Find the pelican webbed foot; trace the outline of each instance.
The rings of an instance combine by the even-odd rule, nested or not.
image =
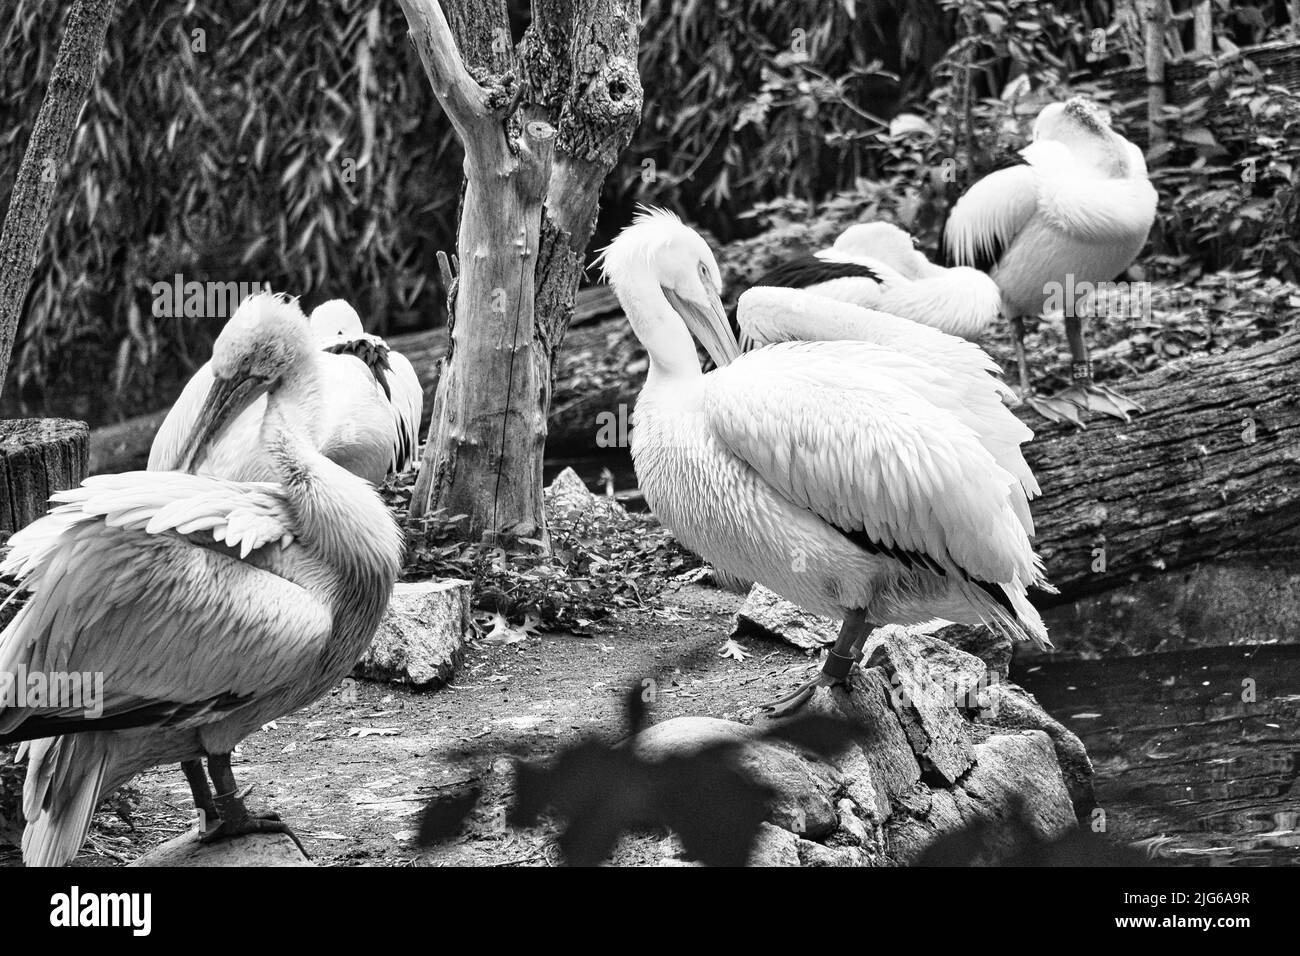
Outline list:
[[[244,799],[252,789],[238,790],[230,764],[230,754],[209,755],[208,770],[216,790],[215,803],[219,815],[200,837],[200,843],[210,844],[238,836],[256,834],[282,834],[291,838],[305,858],[312,858],[297,835],[275,812],[250,813]]]
[[[1077,383],[1058,396],[1089,411],[1106,415],[1128,422],[1131,414],[1139,413],[1144,410],[1143,406],[1105,385],[1098,385],[1090,380],[1085,383]]]
[[[785,717],[795,713],[805,706],[819,687],[831,687],[844,684],[852,668],[861,658],[861,651],[855,649],[847,656],[833,648],[828,651],[827,657],[818,675],[789,694],[761,705],[763,709],[769,711],[768,716],[775,719]]]

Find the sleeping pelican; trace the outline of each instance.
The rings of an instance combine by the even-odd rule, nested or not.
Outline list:
[[[334,299],[315,307],[310,316],[312,331],[324,351],[357,356],[368,366],[387,399],[397,438],[389,468],[391,473],[401,473],[415,464],[419,443],[419,429],[423,406],[423,391],[413,366],[402,354],[393,350],[383,338],[365,332],[359,315],[349,303],[340,299]]]
[[[1004,310],[1012,319],[1021,387],[1031,405],[1047,418],[1082,423],[1079,411],[1094,410],[1126,420],[1141,407],[1112,389],[1095,384],[1085,338],[1087,304],[1079,311],[1070,291],[1112,281],[1131,265],[1145,243],[1155,216],[1157,198],[1140,149],[1110,128],[1109,116],[1085,98],[1047,105],[1035,120],[1032,143],[1020,152],[1026,163],[992,173],[975,183],[955,206],[946,228],[945,242],[949,254],[957,263],[985,268],[1001,290]],[[1040,315],[1055,297],[1064,305],[1066,334],[1072,357],[1072,387],[1050,399],[1031,397],[1024,345],[1024,315]]]
[[[322,394],[319,418],[311,422],[309,433],[318,452],[377,486],[392,472],[405,469],[414,459],[422,395],[416,380],[412,397],[414,372],[404,358],[394,371],[386,367],[397,355],[379,340],[352,332],[342,309],[352,310],[337,300],[317,309],[321,318],[312,320],[311,331],[317,336],[318,352],[313,358],[320,380],[329,384]],[[237,481],[275,480],[278,473],[274,462],[259,444],[260,424],[267,404],[261,397],[222,433],[203,461],[204,473]],[[185,441],[191,433],[199,410],[209,396],[213,380],[211,361],[195,372],[161,425],[150,450],[149,471],[182,470],[181,457]],[[299,320],[306,327],[308,321],[298,311]],[[297,311],[296,303],[284,305]]]
[[[990,434],[1011,434],[1010,428],[974,429],[952,406],[966,386],[945,384],[950,373],[913,356],[864,341],[784,342],[739,356],[720,298],[720,272],[705,241],[669,213],[651,210],[638,217],[604,252],[604,270],[650,360],[649,372],[636,405],[632,449],[637,475],[651,509],[682,543],[728,573],[763,584],[812,613],[843,618],[843,627],[818,677],[770,706],[780,715],[801,706],[818,687],[841,683],[855,663],[873,626],[934,619],[987,622],[1046,644],[1046,631],[1025,590],[1046,583],[1014,501],[1025,491],[986,443]],[[720,368],[705,375],[700,369],[691,335],[700,340]],[[766,291],[752,289],[740,298],[742,316]]]
[[[853,225],[843,232],[830,248],[785,262],[756,281],[754,287],[770,286],[802,289],[826,297],[898,316],[968,339],[976,339],[984,333],[1000,314],[1001,300],[997,285],[981,271],[965,267],[945,268],[932,263],[916,249],[912,237],[897,226],[882,221]]]
[[[15,577],[29,599],[0,636],[0,673],[102,673],[104,696],[94,711],[51,699],[18,706],[0,694],[0,743],[26,740],[28,767],[24,793],[23,859],[29,865],[62,865],[76,855],[101,798],[145,768],[182,760],[197,805],[214,825],[204,836],[209,840],[242,833],[291,831],[273,815],[255,816],[245,806],[231,771],[230,753],[244,737],[268,722],[305,706],[339,683],[368,645],[389,599],[402,554],[401,534],[373,487],[320,453],[308,437],[328,402],[316,345],[297,306],[264,293],[244,301],[214,345],[211,386],[181,447],[181,464],[198,467],[252,402],[266,398],[257,433],[258,448],[275,470],[276,483],[247,483],[176,472],[135,472],[89,478],[79,488],[57,493],[50,513],[14,535],[0,573]],[[216,797],[203,778],[202,758],[206,757]]]

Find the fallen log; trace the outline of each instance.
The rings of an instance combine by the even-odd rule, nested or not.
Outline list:
[[[1060,595],[1035,603],[1057,604],[1177,568],[1234,556],[1300,548],[1300,329],[1245,350],[1184,360],[1122,383],[1125,394],[1146,408],[1129,423],[1093,418],[1085,432],[1064,424],[1048,424],[1020,412],[1037,434],[1025,453],[1044,491],[1033,507],[1037,525],[1036,546]]]

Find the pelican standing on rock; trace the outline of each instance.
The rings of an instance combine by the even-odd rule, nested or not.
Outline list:
[[[893,223],[876,222],[853,225],[844,231],[830,248],[784,262],[756,281],[753,286],[795,288],[881,312],[892,314],[972,341],[984,334],[1001,314],[1001,298],[997,285],[984,273],[969,267],[947,268],[933,264],[917,249],[911,236]]]
[[[1046,583],[1014,500],[1025,491],[972,427],[928,393],[948,373],[909,355],[865,342],[785,342],[740,355],[722,306],[718,265],[705,242],[669,212],[649,211],[638,216],[604,252],[604,270],[650,360],[649,371],[635,409],[632,453],[640,485],[652,510],[682,543],[727,573],[763,584],[810,612],[843,618],[843,627],[817,678],[771,705],[777,714],[790,713],[821,687],[844,681],[874,626],[934,619],[987,622],[1046,644],[1046,631],[1025,590]],[[705,375],[700,368],[691,333],[701,341],[720,368]],[[756,291],[741,296],[741,314]]]
[[[1046,418],[1081,423],[1080,411],[1096,410],[1125,420],[1142,407],[1112,389],[1095,383],[1086,342],[1086,314],[1079,314],[1073,291],[1112,281],[1131,265],[1145,243],[1155,216],[1157,200],[1141,150],[1110,127],[1109,115],[1086,99],[1077,96],[1064,103],[1048,104],[1035,120],[1032,143],[1020,152],[1026,163],[994,172],[975,183],[955,206],[945,229],[945,245],[955,263],[986,269],[1000,288],[1006,314],[1011,315],[1021,387],[1029,403]],[[1072,359],[1072,386],[1055,397],[1032,397],[1024,345],[1024,315],[1040,315],[1055,297],[1064,305],[1064,323]]]
[[[203,839],[255,832],[291,832],[276,816],[249,813],[231,773],[230,752],[250,732],[317,699],[347,675],[372,638],[399,572],[402,535],[373,487],[320,453],[309,436],[327,401],[317,346],[297,306],[264,293],[243,302],[214,345],[210,386],[180,453],[182,467],[197,469],[250,404],[266,397],[257,432],[258,448],[274,470],[276,483],[247,483],[176,472],[137,472],[91,477],[78,488],[57,493],[50,513],[14,535],[0,573],[15,577],[28,600],[0,636],[0,673],[86,672],[103,674],[104,696],[94,714],[60,701],[0,702],[0,744],[27,740],[23,856],[28,865],[64,865],[84,841],[98,801],[135,774],[163,762],[182,761],[197,805],[214,824]],[[208,787],[199,760],[205,756],[215,793]]]
[[[404,470],[414,462],[423,395],[410,363],[376,337],[364,335],[355,312],[339,299],[315,310],[310,327],[319,347],[312,359],[321,381],[327,384],[321,395],[318,418],[308,423],[307,435],[320,453],[377,486],[388,474]],[[259,444],[260,424],[266,408],[266,398],[260,398],[223,432],[204,460],[204,473],[237,481],[276,480],[276,466]],[[184,469],[180,457],[199,410],[210,394],[214,374],[209,361],[194,374],[162,423],[151,447],[148,470],[155,471]],[[301,324],[308,324],[295,303],[284,302],[282,307],[295,311]]]

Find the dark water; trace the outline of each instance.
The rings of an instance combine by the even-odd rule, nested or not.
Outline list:
[[[1215,566],[1182,573],[1054,611],[1051,622],[1058,645],[1105,659],[1052,661],[1044,659],[1013,667],[1012,678],[1033,693],[1048,711],[1082,738],[1094,763],[1097,794],[1108,833],[1126,841],[1145,841],[1153,855],[1170,863],[1202,866],[1300,864],[1300,643],[1259,643],[1283,638],[1295,641],[1296,589],[1289,573]],[[605,492],[607,468],[617,496],[643,509],[629,457],[600,457],[547,461],[546,480],[571,465],[594,491]],[[1235,646],[1189,646],[1209,643]]]
[[[1105,809],[1107,831],[1127,841],[1149,840],[1156,856],[1183,865],[1300,864],[1300,645],[1205,648],[1116,659],[1041,664],[1027,669],[1013,666],[1011,678],[1035,694],[1044,707],[1081,737],[1095,766],[1098,803]]]

